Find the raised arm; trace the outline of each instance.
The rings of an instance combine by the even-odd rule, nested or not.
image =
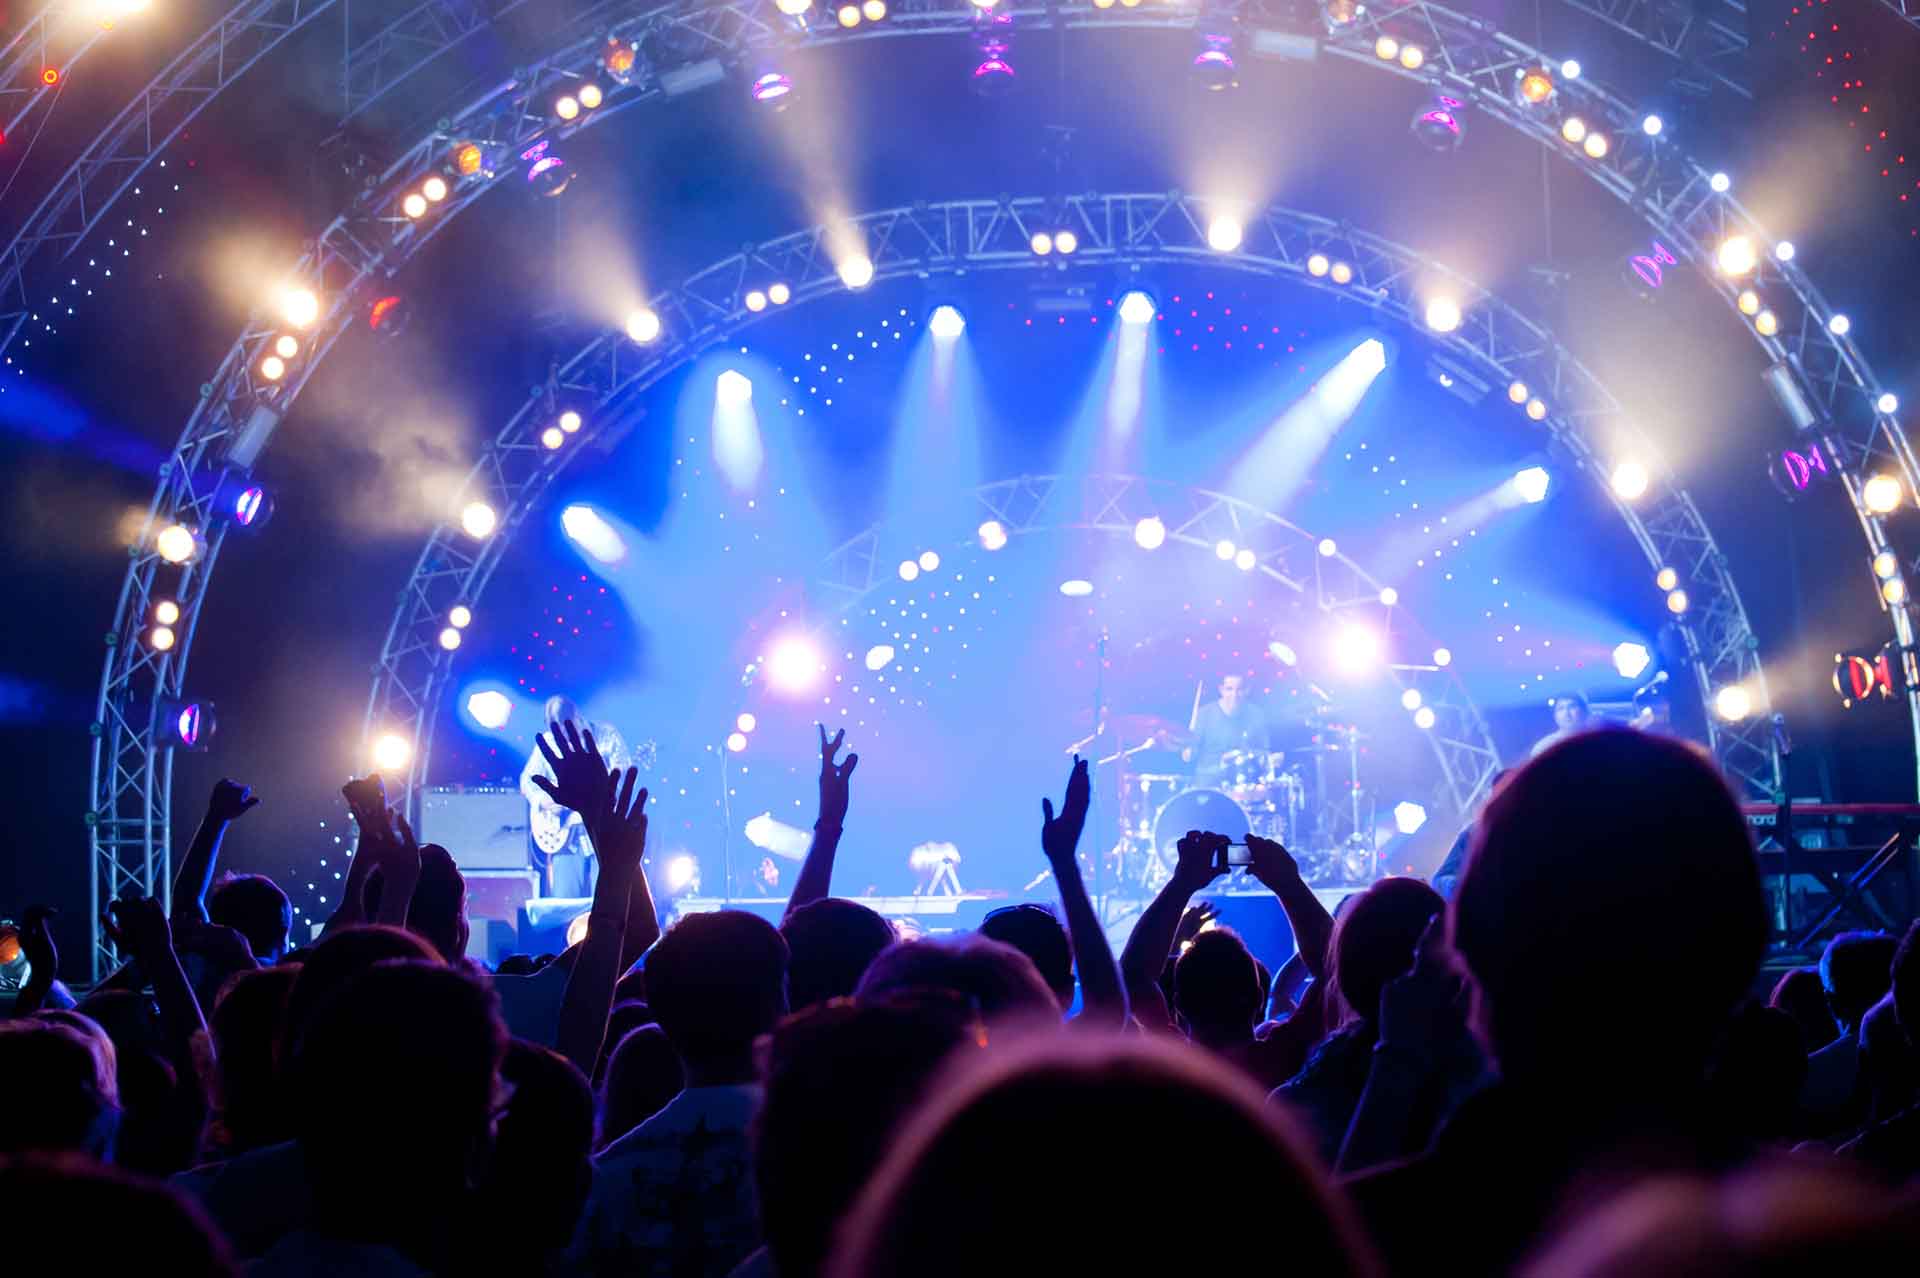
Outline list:
[[[202,820],[176,875],[172,893],[171,918],[207,922],[206,898],[216,872],[220,847],[227,829],[236,820],[260,802],[246,785],[223,778],[215,784]]]
[[[1088,764],[1076,755],[1059,816],[1049,799],[1043,798],[1042,846],[1058,886],[1083,995],[1082,1021],[1124,1026],[1128,1015],[1128,1001],[1109,943],[1085,886],[1076,851],[1090,806],[1091,787]]]
[[[1316,981],[1325,981],[1328,970],[1328,953],[1333,925],[1333,918],[1300,876],[1296,862],[1281,843],[1250,834],[1246,840],[1250,856],[1250,872],[1278,898],[1293,933],[1298,955]]]
[[[789,917],[798,909],[830,895],[834,859],[842,834],[850,800],[849,781],[860,759],[856,753],[849,753],[843,763],[835,759],[845,740],[845,729],[839,730],[829,741],[823,725],[819,725],[821,768],[819,779],[819,804],[813,837],[797,878],[783,917]]]
[[[340,929],[366,924],[365,895],[367,881],[378,862],[381,846],[392,836],[391,817],[386,802],[382,778],[376,773],[364,778],[351,780],[341,788],[359,831],[357,845],[349,858],[348,870],[338,906],[323,928],[322,938]]]
[[[201,1010],[176,953],[166,913],[158,900],[145,897],[130,897],[112,901],[102,922],[117,948],[133,953],[153,987],[169,1055],[176,1070],[185,1070],[181,1077],[190,1077],[194,1068],[194,1037],[206,1029]]]
[[[1230,842],[1226,836],[1190,830],[1178,841],[1175,871],[1158,895],[1141,914],[1121,956],[1120,969],[1128,992],[1155,988],[1173,944],[1182,915],[1192,896],[1228,870],[1227,851]]]

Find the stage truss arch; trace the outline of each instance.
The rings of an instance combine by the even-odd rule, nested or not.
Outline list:
[[[255,370],[278,331],[263,309],[249,322],[204,390],[155,492],[148,531],[178,519],[202,530],[206,549],[180,585],[185,641],[225,530],[211,506],[237,436],[269,436],[340,333],[363,312],[375,286],[400,269],[460,210],[519,171],[512,158],[540,139],[558,140],[668,93],[661,74],[709,62],[723,73],[765,44],[798,45],[970,30],[973,7],[941,0],[855,32],[776,17],[764,8],[682,2],[631,14],[632,5],[607,5],[604,29],[555,51],[422,133],[330,224],[290,274],[325,299],[324,315],[303,356],[280,383],[263,382]],[[1514,100],[1512,82],[1523,67],[1558,62],[1470,17],[1418,0],[1316,36],[1320,52],[1425,83],[1557,151],[1637,212],[1678,258],[1698,266],[1752,338],[1802,386],[1819,419],[1812,431],[1832,458],[1873,554],[1892,549],[1882,518],[1865,506],[1863,484],[1877,469],[1897,469],[1911,502],[1920,490],[1920,465],[1892,414],[1879,411],[1881,386],[1838,315],[1775,237],[1731,196],[1729,184],[1681,150],[1673,136],[1642,131],[1643,114],[1588,75],[1562,83],[1553,111],[1529,111]],[[163,877],[170,848],[165,762],[151,741],[151,706],[182,689],[187,653],[143,654],[138,636],[161,564],[148,536],[133,549],[98,694],[90,810],[96,890]],[[1235,254],[1212,255],[1194,235],[1202,202],[1176,194],[942,204],[968,237],[1071,210],[1111,257],[1132,262],[1168,258],[1304,274],[1293,257],[1257,263],[1255,235]],[[1761,686],[1753,638],[1720,552],[1688,502],[1631,522],[1644,549],[1687,579],[1696,604],[1686,628],[1698,669],[1721,669]],[[1475,289],[1462,299],[1466,325],[1448,340],[1476,360],[1511,315],[1531,337],[1529,386],[1544,396],[1557,434],[1573,412],[1561,390],[1593,381],[1542,329]],[[713,277],[696,279],[659,303],[672,347],[742,322],[749,256]],[[591,69],[608,36],[635,43],[640,55],[631,84],[610,86],[606,105],[562,128],[540,106],[550,95]],[[1778,784],[1778,761],[1764,723],[1765,695],[1753,720],[1712,726],[1723,763],[1749,789],[1767,791]],[[400,198],[430,174],[445,173],[451,147],[471,141],[491,158],[478,174],[454,178],[451,196],[421,223],[400,214]],[[1190,15],[1143,22],[1131,11],[1064,6],[1054,15],[1014,6],[1015,20],[1072,27],[1191,25]],[[925,205],[860,220],[861,225],[904,230],[913,246],[892,245],[895,257],[918,261],[942,235]],[[1920,745],[1920,678],[1911,603],[1885,605],[1909,676],[1909,709]],[[1747,234],[1762,252],[1752,276],[1734,281],[1713,270],[1713,249],[1729,234]],[[1606,154],[1592,161],[1562,138],[1559,122],[1574,112],[1612,139]],[[818,230],[784,252],[816,270],[810,290],[837,289]],[[505,431],[488,449],[489,484],[503,491],[518,484]],[[1418,69],[1376,56],[1379,36],[1423,45],[1426,59]],[[1408,287],[1383,261],[1378,272],[1355,272],[1351,292]],[[647,351],[589,352],[623,373],[649,360]],[[1763,332],[1739,308],[1751,288],[1775,322]],[[17,249],[0,259],[0,285],[19,287]],[[1317,234],[1361,245],[1369,239],[1324,222]],[[1005,246],[995,266],[1021,266],[1025,247]],[[874,256],[883,276],[896,272],[884,236]],[[1164,245],[1159,210],[1183,209]],[[1271,226],[1272,210],[1252,220]]]
[[[1408,732],[1424,732],[1433,748],[1454,813],[1465,813],[1485,790],[1501,764],[1497,745],[1455,667],[1433,665],[1426,657],[1442,645],[1400,604],[1383,602],[1385,583],[1344,552],[1322,553],[1322,537],[1257,504],[1199,486],[1135,475],[1093,473],[1079,477],[1051,474],[1018,476],[981,484],[969,491],[975,518],[956,532],[961,543],[974,541],[976,527],[990,520],[999,524],[1009,540],[1061,529],[1089,530],[1132,541],[1139,520],[1157,516],[1166,526],[1166,542],[1212,557],[1222,539],[1254,552],[1256,563],[1251,571],[1307,599],[1324,615],[1364,615],[1381,623],[1415,658],[1389,664],[1386,672],[1399,690],[1419,694],[1408,714],[1423,708],[1433,711],[1430,727],[1408,726]],[[840,622],[874,591],[899,585],[894,559],[886,555],[888,523],[868,528],[830,553],[812,584],[829,606],[819,630]]]

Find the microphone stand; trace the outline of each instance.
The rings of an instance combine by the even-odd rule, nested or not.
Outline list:
[[[1102,847],[1101,801],[1101,779],[1093,776],[1090,780],[1089,813],[1088,822],[1093,832],[1095,848],[1091,897],[1097,915],[1105,927],[1106,907],[1103,896],[1105,851]],[[1108,650],[1109,636],[1106,626],[1101,626],[1096,645],[1096,661],[1093,698],[1092,742],[1097,743],[1105,735],[1104,714],[1105,707],[1104,670]],[[1091,747],[1090,752],[1094,757],[1092,766],[1097,767],[1099,750]]]

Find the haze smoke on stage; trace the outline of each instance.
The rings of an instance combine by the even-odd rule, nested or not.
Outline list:
[[[712,455],[717,468],[736,492],[748,491],[755,486],[766,458],[753,399],[753,383],[745,375],[733,369],[726,369],[716,376],[712,421]]]
[[[1228,492],[1272,509],[1284,509],[1305,484],[1330,442],[1353,415],[1386,365],[1386,348],[1378,338],[1362,341],[1279,416],[1229,473]]]

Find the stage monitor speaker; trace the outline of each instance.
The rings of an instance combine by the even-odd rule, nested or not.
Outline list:
[[[502,788],[433,787],[423,793],[419,834],[421,841],[444,845],[462,870],[518,870],[528,867],[528,806],[517,790]]]

